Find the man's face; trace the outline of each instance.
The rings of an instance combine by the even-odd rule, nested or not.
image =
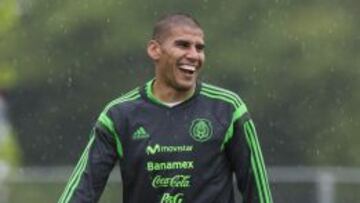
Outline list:
[[[158,42],[159,48],[159,54],[157,59],[155,59],[156,65],[156,79],[160,81],[164,84],[178,91],[186,91],[195,87],[197,78],[205,59],[204,48],[204,38],[202,30],[198,28],[194,28],[187,26],[174,26],[164,38],[161,42]]]

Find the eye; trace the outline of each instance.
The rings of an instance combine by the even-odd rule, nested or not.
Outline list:
[[[205,45],[203,44],[196,44],[195,46],[197,51],[200,52],[204,51],[205,47]]]
[[[175,45],[178,47],[183,48],[189,48],[191,46],[190,42],[182,40],[177,40],[179,41],[175,41]]]

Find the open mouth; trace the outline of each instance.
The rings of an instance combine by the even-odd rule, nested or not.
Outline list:
[[[195,73],[196,69],[197,68],[193,65],[182,65],[178,66],[181,71],[187,73],[187,74],[191,74]]]

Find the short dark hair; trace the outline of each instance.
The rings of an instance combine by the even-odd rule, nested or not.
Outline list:
[[[202,30],[203,30],[201,26],[197,20],[193,17],[188,14],[180,13],[175,13],[173,14],[168,14],[163,16],[158,19],[154,26],[153,31],[152,39],[154,40],[161,41],[166,36],[173,26],[187,26],[192,28],[196,28]]]

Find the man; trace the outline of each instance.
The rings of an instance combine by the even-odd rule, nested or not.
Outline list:
[[[191,17],[183,14],[175,14],[163,17],[155,25],[152,40],[148,43],[147,51],[155,66],[155,78],[142,87],[133,90],[108,104],[101,114],[91,134],[90,140],[59,202],[95,202],[99,199],[111,171],[116,161],[120,162],[123,185],[123,203],[234,203],[234,193],[232,185],[233,172],[236,174],[238,188],[243,196],[243,203],[271,203],[272,199],[262,156],[253,123],[244,104],[235,93],[207,84],[199,82],[197,79],[205,59],[204,48],[204,33],[198,22]]]

